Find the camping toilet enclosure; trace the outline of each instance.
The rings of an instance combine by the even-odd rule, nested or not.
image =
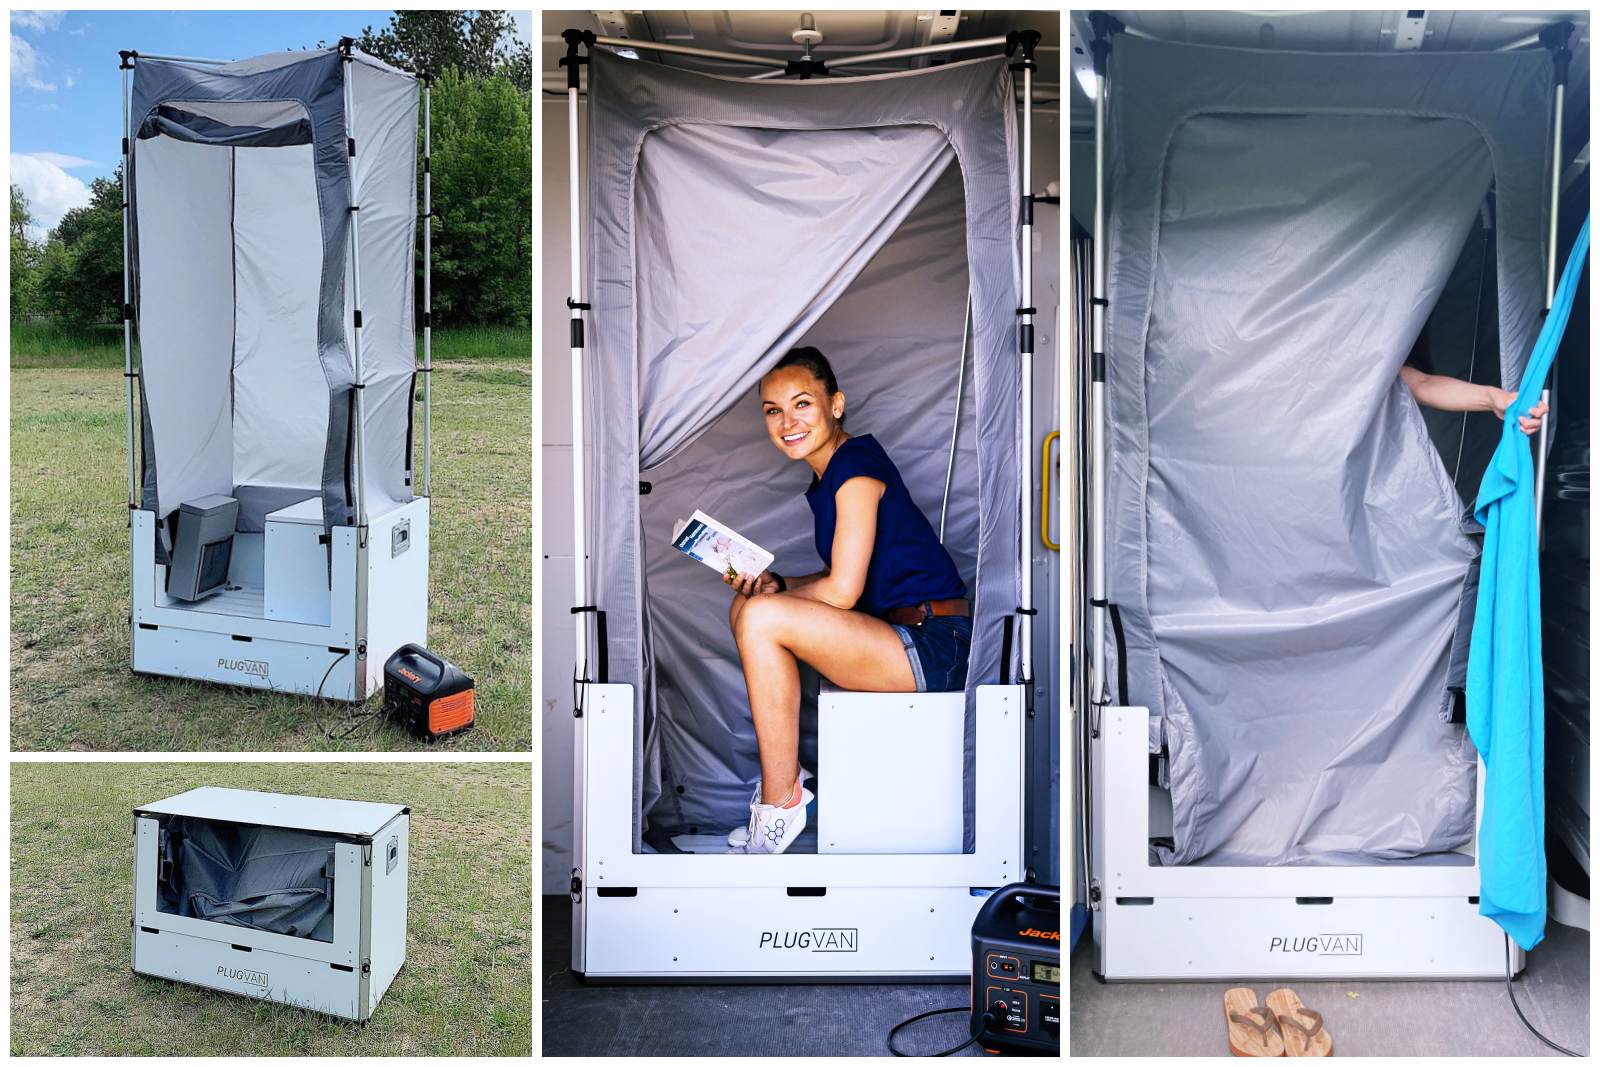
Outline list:
[[[1089,896],[1101,975],[1109,979],[1285,977],[1499,977],[1512,960],[1496,926],[1480,914],[1477,833],[1484,776],[1451,692],[1464,684],[1481,532],[1470,517],[1399,373],[1479,219],[1493,214],[1499,382],[1513,390],[1538,331],[1545,285],[1552,63],[1546,52],[1346,54],[1227,49],[1139,39],[1096,13],[1094,289],[1088,351],[1092,415],[1089,615]],[[1304,952],[1283,931],[1341,938]]]
[[[429,312],[423,307],[423,479],[414,477],[413,414],[417,377],[414,281],[417,219],[419,79],[362,54],[347,41],[335,48],[226,63],[124,53],[125,323],[133,582],[132,651],[134,670],[350,700],[365,699],[381,682],[381,663],[400,644],[426,641],[429,504],[427,497]]]
[[[369,1018],[406,960],[409,807],[392,804],[287,795],[203,786],[134,810],[133,967],[134,972],[305,1008],[361,1022]]]
[[[1025,727],[1032,674],[1027,467],[1031,453],[1031,194],[1018,178],[1029,169],[1033,34],[1013,34],[1010,54],[881,76],[778,81],[719,77],[617,57],[591,35],[568,31],[568,118],[571,140],[573,435],[576,626],[573,970],[591,980],[957,976],[970,972],[970,927],[986,889],[1024,879]],[[746,696],[726,623],[728,591],[670,550],[670,522],[701,507],[787,560],[812,550],[802,471],[782,462],[761,431],[753,387],[790,347],[821,345],[850,399],[851,433],[873,433],[890,452],[924,513],[936,511],[947,469],[955,467],[945,542],[973,597],[974,628],[966,694],[830,694],[884,737],[897,714],[921,712],[940,760],[918,783],[940,793],[941,827],[931,836],[834,816],[835,838],[802,839],[783,856],[726,855],[728,827],[746,821],[757,764]],[[863,799],[876,783],[842,777],[895,771],[834,758],[815,767],[820,789]],[[841,718],[826,708],[813,728],[807,707],[800,732],[803,758],[824,748]],[[578,71],[587,66],[587,181],[578,174]],[[774,930],[838,931],[842,951],[813,951]],[[708,196],[718,205],[716,226],[706,226]],[[962,424],[959,446],[950,446],[952,418]]]

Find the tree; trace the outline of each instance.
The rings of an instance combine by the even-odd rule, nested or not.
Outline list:
[[[69,210],[51,235],[43,256],[38,279],[39,310],[61,320],[80,324],[120,321],[122,298],[122,217],[119,167],[110,178],[96,178],[90,184],[90,204]]]
[[[470,79],[500,76],[525,92],[531,92],[532,62],[531,43],[516,41],[512,15],[503,11],[419,10],[394,12],[388,26],[378,31],[366,26],[358,40],[360,49],[393,65],[417,74],[426,71],[438,76],[451,69]]]
[[[34,313],[39,248],[28,236],[27,227],[32,224],[33,218],[25,195],[18,185],[12,184],[10,188],[11,195],[10,268],[10,311],[12,323],[24,320]]]
[[[531,319],[531,114],[528,97],[502,77],[470,78],[449,69],[437,79],[433,100],[433,209],[436,214],[433,245],[434,305],[442,324],[529,323]]]

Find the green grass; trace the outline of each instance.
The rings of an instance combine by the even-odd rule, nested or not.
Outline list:
[[[119,323],[76,326],[47,322],[12,323],[11,330],[11,365],[14,369],[83,368],[121,368],[124,360],[122,327]],[[484,326],[435,329],[432,358],[437,361],[528,361],[532,350],[531,327]],[[418,360],[421,361],[421,338],[418,334]]]
[[[103,1055],[190,1056],[531,1055],[532,970],[531,773],[527,763],[199,764],[17,763],[11,775],[11,1054],[16,1055]],[[133,974],[129,932],[133,877],[131,808],[200,785],[219,785],[411,805],[407,961],[366,1026],[314,1013]]]
[[[21,367],[13,350],[11,450],[11,558],[12,745],[15,750],[218,751],[396,749],[422,747],[388,723],[343,742],[326,738],[354,708],[305,698],[133,674],[129,669],[129,578],[126,503],[126,433],[119,344],[114,364],[101,367],[102,348],[83,347],[73,367],[61,355],[26,357],[57,360],[44,366]],[[429,645],[476,677],[478,718],[475,729],[443,744],[455,748],[528,751],[531,746],[531,353],[527,330],[481,331],[460,347],[476,358],[436,358]],[[51,352],[41,331],[32,352]],[[444,333],[437,352],[458,350]]]

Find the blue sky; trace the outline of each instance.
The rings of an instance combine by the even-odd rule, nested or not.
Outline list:
[[[88,202],[88,183],[95,177],[111,175],[118,161],[121,136],[119,50],[128,49],[160,54],[235,58],[311,46],[388,24],[390,11],[224,11],[132,12],[99,10],[78,12],[16,11],[10,14],[11,98],[11,180],[27,193],[41,233],[52,227],[68,209]],[[523,40],[531,39],[531,11],[513,13]]]

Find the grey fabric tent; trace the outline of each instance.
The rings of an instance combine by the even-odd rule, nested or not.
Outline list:
[[[1003,57],[886,76],[754,83],[630,61],[592,50],[588,107],[588,352],[587,589],[609,626],[603,646],[611,680],[632,684],[637,702],[633,778],[636,850],[662,847],[671,833],[741,822],[758,768],[745,693],[726,625],[727,589],[668,554],[672,522],[697,506],[776,550],[780,562],[816,569],[800,472],[784,469],[761,431],[752,387],[786,350],[806,341],[821,345],[839,369],[853,433],[871,432],[885,443],[925,512],[938,512],[963,350],[969,366],[947,539],[976,598],[969,686],[1000,680],[1005,619],[1025,602],[1021,588],[1018,469],[1022,419],[1017,351],[1021,280],[1018,258],[1017,136],[1012,77]],[[971,843],[972,745],[969,698],[966,781]],[[971,336],[963,346],[964,304],[971,295]],[[584,679],[601,674],[597,661],[578,665]]]
[[[156,906],[162,912],[326,942],[332,942],[333,907],[334,837],[295,830],[177,816],[164,819],[160,840],[160,867]]]
[[[219,493],[241,499],[241,530],[258,529],[262,514],[306,497],[320,497],[325,528],[355,524],[413,498],[411,414],[416,365],[413,281],[415,268],[418,79],[347,46],[225,63],[124,54],[124,68],[134,71],[125,140],[128,242],[127,312],[138,331],[142,472],[129,502],[165,520],[186,500]]]
[[[1158,850],[1162,862],[1260,865],[1406,860],[1461,848],[1473,834],[1475,754],[1462,725],[1450,721],[1451,689],[1463,680],[1478,532],[1399,373],[1493,191],[1493,294],[1500,351],[1483,356],[1513,390],[1541,321],[1551,68],[1547,53],[1310,54],[1196,47],[1118,36],[1111,51],[1107,133],[1106,490],[1106,597],[1116,609],[1104,638],[1104,682],[1113,701],[1152,709],[1152,751],[1164,751],[1173,812],[1172,841]]]

